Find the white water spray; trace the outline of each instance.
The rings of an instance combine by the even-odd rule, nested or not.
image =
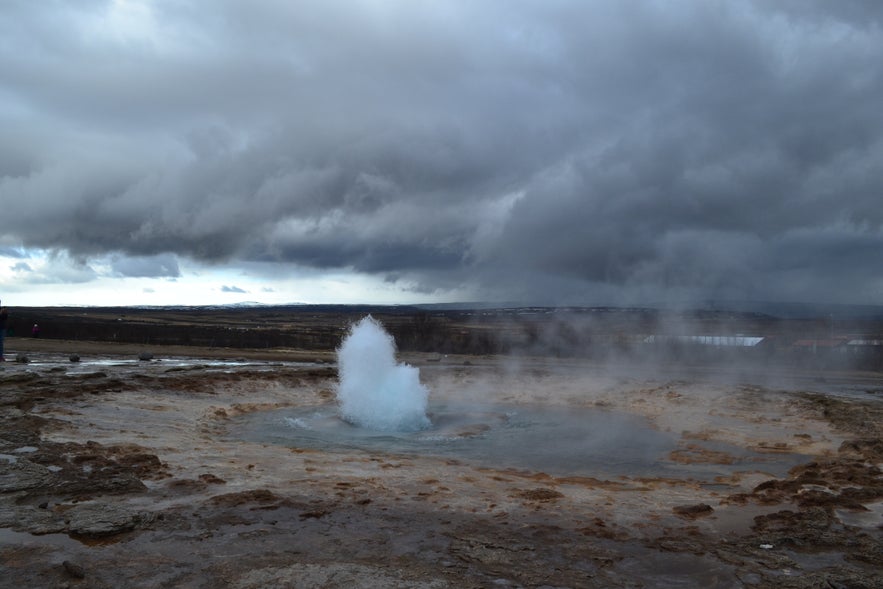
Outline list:
[[[341,416],[344,420],[361,427],[381,431],[416,431],[430,427],[430,422],[426,414],[428,391],[419,381],[419,370],[406,364],[396,364],[394,340],[375,319],[368,315],[353,326],[337,351],[339,376],[337,395]]]

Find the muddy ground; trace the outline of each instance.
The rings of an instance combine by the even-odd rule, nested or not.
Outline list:
[[[539,404],[632,414],[676,438],[677,447],[658,457],[667,475],[591,475],[497,466],[482,461],[349,448],[317,449],[244,441],[229,434],[232,421],[259,410],[332,405],[336,380],[333,354],[287,350],[240,351],[192,348],[154,348],[152,360],[137,360],[144,348],[94,343],[8,339],[6,359],[27,355],[29,362],[0,364],[0,585],[11,587],[232,587],[240,589],[290,587],[883,587],[883,379],[880,374],[767,374],[709,371],[683,375],[674,369],[642,370],[536,358],[407,356],[435,398],[490,400],[516,407]]]

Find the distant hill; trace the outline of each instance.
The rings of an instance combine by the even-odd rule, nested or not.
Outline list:
[[[870,320],[883,322],[883,305],[856,305],[796,302],[740,301],[705,300],[680,304],[664,303],[649,303],[645,305],[622,306],[610,305],[563,305],[533,304],[522,302],[487,302],[473,301],[401,305],[357,304],[312,304],[308,303],[266,304],[251,301],[220,305],[175,305],[153,306],[79,307],[46,307],[58,310],[88,309],[94,312],[127,312],[176,311],[182,312],[219,311],[268,311],[294,313],[320,313],[408,315],[423,313],[444,313],[495,312],[508,314],[557,313],[575,312],[580,313],[594,312],[599,313],[656,313],[663,312],[755,315],[778,319]]]
[[[540,305],[514,302],[462,302],[431,304],[418,304],[413,306],[427,311],[446,311],[542,309],[590,310],[657,311],[702,312],[730,312],[744,314],[762,315],[779,319],[825,319],[846,320],[861,319],[883,321],[883,305],[858,305],[794,302],[738,301],[723,301],[707,300],[700,302],[692,302],[680,304],[651,303],[624,307],[610,305],[600,306],[573,306]]]
[[[726,301],[707,302],[706,308],[718,310],[727,310],[743,312],[759,313],[782,319],[824,319],[847,320],[859,319],[872,320],[883,320],[883,306],[871,305],[858,305],[790,302]]]

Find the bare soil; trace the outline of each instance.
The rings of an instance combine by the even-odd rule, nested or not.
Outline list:
[[[795,375],[676,375],[672,370],[636,375],[570,360],[407,355],[433,394],[448,398],[480,397],[517,405],[538,403],[621,411],[645,417],[658,429],[678,436],[678,448],[663,459],[684,468],[684,477],[604,476],[591,477],[480,465],[455,459],[353,449],[328,451],[240,441],[228,436],[228,423],[238,415],[271,409],[327,405],[333,401],[336,378],[333,351],[200,348],[11,338],[0,371],[0,560],[4,587],[233,587],[238,588],[299,587],[883,587],[883,398],[883,378],[874,373],[829,375],[825,383]],[[758,463],[742,464],[733,447],[771,458],[797,455],[799,464],[776,477]],[[709,481],[689,475],[690,465],[711,465],[725,473]]]

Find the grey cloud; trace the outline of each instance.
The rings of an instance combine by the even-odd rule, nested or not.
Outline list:
[[[111,261],[111,269],[116,275],[130,277],[178,277],[181,275],[177,259],[170,254],[145,257],[117,257]]]
[[[7,257],[21,259],[28,258],[27,253],[23,251],[19,248],[13,247],[6,247],[0,246],[0,255]]]
[[[223,285],[220,290],[226,293],[237,293],[244,294],[248,292],[236,286]]]
[[[55,284],[59,283],[70,284],[79,284],[91,282],[101,275],[85,260],[69,257],[65,252],[50,252],[44,264],[38,269],[28,274],[27,279],[30,284]]]
[[[350,269],[413,281],[421,292],[472,285],[487,297],[509,300],[521,296],[556,301],[610,297],[720,296],[823,298],[871,303],[882,295],[876,276],[883,230],[878,178],[883,177],[883,93],[881,12],[877,2],[610,2],[505,2],[363,5],[216,2],[158,3],[138,21],[141,31],[98,26],[113,3],[59,3],[53,11],[14,1],[0,28],[7,50],[0,52],[0,122],[9,138],[0,149],[0,197],[13,210],[0,219],[0,238],[85,256],[124,252],[116,272],[126,275],[177,276],[172,254],[216,263],[289,262],[321,269]]]

